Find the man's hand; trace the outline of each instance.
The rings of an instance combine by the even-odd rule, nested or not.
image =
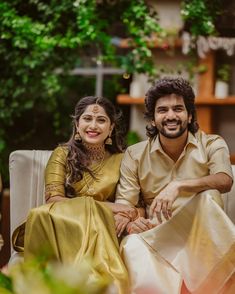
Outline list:
[[[149,216],[151,220],[153,217],[157,217],[158,221],[162,224],[162,213],[166,221],[170,219],[172,215],[172,206],[174,202],[179,195],[179,190],[180,186],[178,181],[173,181],[166,186],[154,199],[150,207],[149,212]]]
[[[139,218],[132,222],[128,222],[126,230],[127,229],[128,234],[140,233],[151,229],[157,225],[152,223],[151,222],[149,219],[145,219],[144,217],[139,217]]]

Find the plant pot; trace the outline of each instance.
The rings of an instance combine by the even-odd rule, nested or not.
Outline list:
[[[229,87],[228,83],[225,82],[220,80],[217,80],[215,86],[215,97],[219,99],[222,99],[227,97],[229,92]]]
[[[144,74],[134,74],[133,79],[130,86],[130,96],[134,98],[137,98],[144,97],[146,93],[151,86],[151,83],[148,82],[148,76]]]

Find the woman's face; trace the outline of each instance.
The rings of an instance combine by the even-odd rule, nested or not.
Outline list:
[[[80,135],[83,142],[90,144],[99,145],[104,144],[105,139],[111,134],[114,125],[111,122],[103,107],[102,107],[97,104],[92,104],[88,106],[80,117],[76,125],[77,131]]]

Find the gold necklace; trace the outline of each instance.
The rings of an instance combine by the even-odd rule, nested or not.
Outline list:
[[[87,156],[90,161],[96,161],[103,160],[103,159],[105,155],[105,146],[104,144],[100,145],[91,145],[84,142],[83,143],[83,144],[87,151]]]
[[[86,172],[83,174],[83,178],[85,182],[87,189],[85,193],[88,195],[95,195],[96,191],[94,187],[93,186],[96,180],[96,179],[91,176],[88,172]],[[105,157],[105,153],[104,153],[102,158],[95,168],[93,169],[93,173],[94,173],[96,177],[100,176],[102,175],[98,174],[101,169],[103,166],[104,159]],[[89,180],[91,181],[89,184]]]

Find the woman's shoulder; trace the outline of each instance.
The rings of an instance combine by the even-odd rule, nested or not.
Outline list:
[[[110,159],[113,160],[120,160],[121,161],[123,157],[124,153],[113,153],[115,154],[111,154]]]
[[[109,154],[111,155],[107,157],[105,161],[104,168],[108,170],[110,172],[114,172],[115,170],[119,170],[124,153],[116,153],[112,154]]]
[[[68,147],[64,145],[60,145],[54,149],[51,156],[53,158],[57,158],[66,159],[68,154]]]
[[[68,153],[68,146],[64,145],[60,145],[56,147],[53,152],[60,153]]]

